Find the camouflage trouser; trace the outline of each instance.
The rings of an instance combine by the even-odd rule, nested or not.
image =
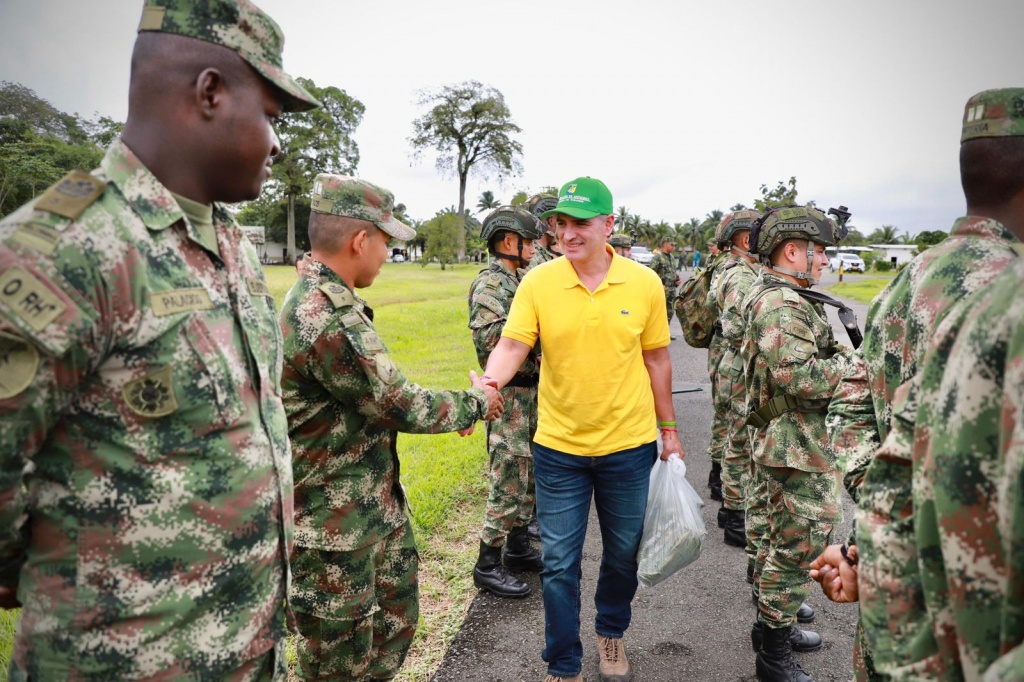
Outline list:
[[[722,359],[727,347],[721,336],[716,333],[708,349],[708,367],[712,396],[713,416],[711,436],[708,451],[709,456],[712,462],[722,463],[728,444],[729,425],[730,421],[728,402],[723,402],[719,369]]]
[[[674,302],[676,294],[676,286],[671,286],[669,287],[665,287],[667,318],[669,325],[673,319],[674,307]],[[680,320],[680,324],[682,324],[682,320]]]
[[[768,501],[768,488],[766,479],[761,473],[758,465],[751,459],[749,463],[749,473],[747,481],[745,504],[745,515],[747,544],[745,549],[749,562],[755,562],[754,594],[759,593],[759,577],[762,564],[757,563],[763,547],[766,556],[769,536]],[[751,446],[751,427],[744,427],[744,431],[736,432],[745,434],[746,441],[748,450]]]
[[[509,531],[514,527],[527,526],[533,513],[535,497],[532,450],[537,424],[537,387],[507,387],[501,390],[506,410],[498,420],[487,422],[487,440],[490,464],[490,484],[484,523],[480,536],[482,541],[489,546],[502,546]]]
[[[305,680],[388,680],[393,678],[401,667],[413,639],[419,616],[417,575],[418,555],[411,525],[408,521],[377,544],[349,552],[338,552],[296,547],[292,555],[293,581],[292,600],[301,637],[298,642],[299,678]]]
[[[809,592],[809,564],[830,544],[835,527],[842,519],[839,493],[840,477],[838,471],[820,472],[807,472],[785,467],[759,465],[758,471],[767,485],[769,532],[768,543],[762,542],[762,555],[758,556],[759,576],[759,620],[771,628],[783,628],[795,625],[797,612]]]
[[[746,430],[746,393],[742,360],[732,349],[727,349],[719,366],[719,377],[717,390],[720,397],[721,407],[716,407],[716,416],[720,410],[726,417],[726,444],[722,460],[722,482],[723,506],[728,509],[737,510],[745,510],[745,492],[749,484],[751,459],[749,442]]]

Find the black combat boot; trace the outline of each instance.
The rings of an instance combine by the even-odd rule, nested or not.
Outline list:
[[[746,581],[750,584],[754,584],[755,564],[754,560],[748,560],[747,568]]]
[[[805,624],[813,622],[815,620],[816,614],[815,610],[809,605],[805,603],[802,603],[796,615],[798,622]]]
[[[527,526],[513,528],[509,533],[506,542],[503,563],[508,570],[515,573],[527,571],[538,572],[543,569],[542,554],[531,547]]]
[[[729,510],[724,507],[720,507],[717,513],[717,521],[718,527],[724,529],[727,523],[729,515]]]
[[[501,547],[490,547],[481,540],[479,557],[473,572],[475,586],[500,597],[518,598],[527,596],[530,592],[530,586],[512,575],[501,562]]]
[[[823,641],[820,635],[812,631],[807,631],[796,628],[789,628],[792,650],[795,653],[802,653],[816,651],[822,647]],[[754,651],[757,652],[761,650],[762,642],[762,624],[759,621],[755,622],[751,632],[751,641]]]
[[[793,656],[791,628],[772,629],[765,627],[763,631],[763,637],[761,648],[756,657],[756,671],[758,679],[762,682],[815,682],[813,678],[805,672]]]
[[[539,521],[535,508],[533,514],[527,527],[529,535],[533,540],[540,540],[540,534]]]
[[[721,487],[721,472],[722,468],[720,462],[712,461],[711,469],[709,474],[708,487],[714,490],[716,486],[719,488]]]
[[[724,540],[725,544],[736,547],[745,548],[746,544],[745,513],[743,510],[726,510],[727,514],[726,523],[724,527]]]

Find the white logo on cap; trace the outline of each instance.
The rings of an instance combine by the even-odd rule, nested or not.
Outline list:
[[[979,104],[975,106],[968,109],[967,114],[967,122],[969,123],[974,121],[979,120],[983,117],[984,111],[984,104]]]

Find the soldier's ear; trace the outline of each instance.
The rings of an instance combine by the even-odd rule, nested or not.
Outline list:
[[[205,119],[212,118],[216,109],[220,106],[225,93],[223,76],[217,68],[206,68],[199,74],[194,87],[194,98],[201,115]]]
[[[350,246],[355,256],[362,256],[366,248],[369,238],[369,233],[367,229],[360,229],[352,238],[350,242]]]

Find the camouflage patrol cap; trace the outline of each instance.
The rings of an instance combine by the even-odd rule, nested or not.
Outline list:
[[[836,228],[833,222],[825,213],[814,207],[789,206],[773,209],[752,225],[751,241],[758,254],[768,257],[783,242],[789,239],[806,240],[826,246],[836,245]]]
[[[713,241],[708,243],[717,245],[720,248],[726,248],[731,242],[733,236],[738,232],[745,230],[750,230],[754,222],[760,218],[760,214],[756,210],[744,209],[729,213],[723,218],[716,229]]]
[[[392,237],[402,241],[407,241],[417,236],[415,231],[393,217],[394,197],[390,191],[366,181],[349,176],[330,174],[318,174],[314,181],[311,203],[312,212],[348,217],[368,221]]]
[[[538,239],[543,234],[543,230],[538,219],[530,213],[520,208],[509,206],[502,206],[489,213],[483,221],[480,236],[488,245],[496,233],[504,231],[510,231],[530,240]]]
[[[608,239],[608,244],[613,247],[630,248],[633,243],[633,239],[629,235],[622,233],[613,233]]]
[[[983,137],[1024,136],[1024,88],[1004,88],[983,91],[970,98],[965,106],[961,142]]]
[[[262,76],[285,93],[284,111],[303,111],[319,107],[320,102],[284,71],[282,63],[284,36],[278,24],[260,9],[247,0],[146,0],[138,32],[159,32],[176,34],[217,44],[235,51]]]

